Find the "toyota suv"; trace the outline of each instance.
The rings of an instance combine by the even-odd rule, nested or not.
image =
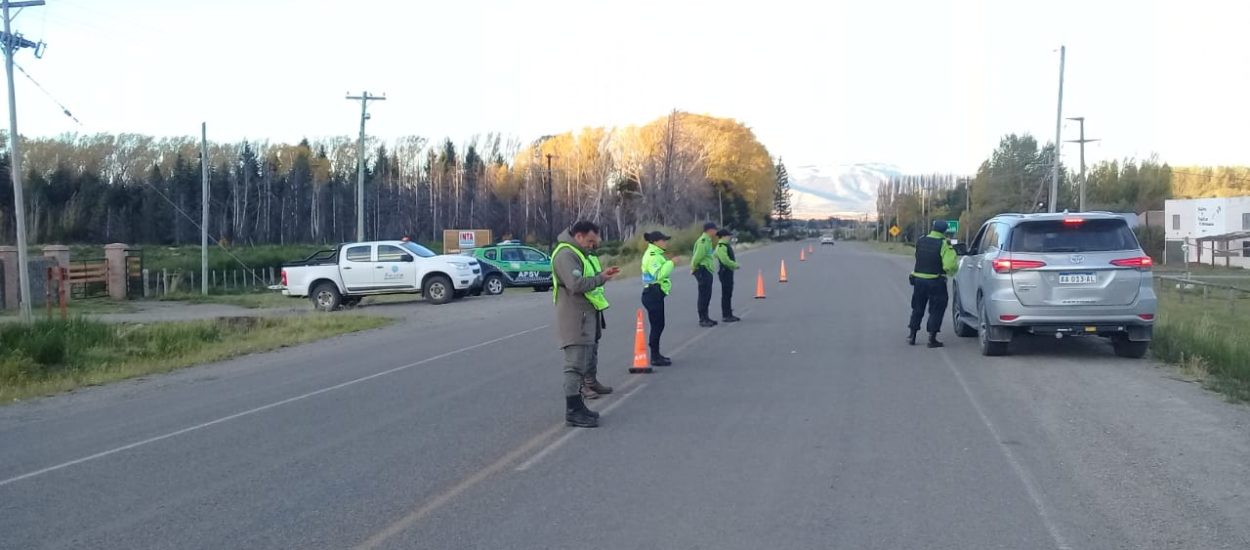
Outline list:
[[[1109,338],[1117,356],[1143,358],[1151,341],[1157,301],[1153,286],[1151,258],[1145,254],[1125,219],[1113,213],[1087,213],[1073,214],[1001,214],[986,222],[969,245],[954,245],[961,258],[954,284],[951,312],[955,332],[962,337],[979,336],[982,355],[1005,355],[1014,336],[1023,333],[1061,338],[1072,336],[1099,336]]]

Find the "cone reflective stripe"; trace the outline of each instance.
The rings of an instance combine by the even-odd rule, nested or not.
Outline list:
[[[784,260],[781,261],[779,282],[784,283],[788,282],[785,264]]]
[[[802,249],[800,251],[800,261],[806,261],[806,251]]]
[[[638,308],[636,315],[636,328],[634,352],[633,365],[629,370],[630,373],[649,373],[653,372],[648,359],[646,337],[644,327],[644,323],[643,308]]]
[[[758,273],[757,278],[756,292],[754,298],[757,299],[765,299],[764,280],[762,276],[762,269],[760,269]]]

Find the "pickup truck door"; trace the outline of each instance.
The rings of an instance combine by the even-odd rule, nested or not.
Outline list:
[[[417,277],[417,268],[412,255],[408,252],[397,246],[380,243],[377,247],[377,260],[374,270],[374,277],[373,281],[375,290],[387,290],[410,289],[415,288],[421,280]]]
[[[364,244],[345,247],[340,264],[340,271],[343,283],[348,292],[355,292],[372,290],[375,286],[375,263],[373,259],[373,246]]]

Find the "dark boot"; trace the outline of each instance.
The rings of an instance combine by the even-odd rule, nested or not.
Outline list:
[[[658,349],[653,347],[650,351],[650,364],[653,366],[671,366],[672,362],[670,358],[663,356]]]
[[[726,323],[731,323],[740,321],[741,319],[731,314],[723,318],[722,321]]]
[[[907,345],[914,346],[916,342],[917,330],[910,330],[907,339]]]
[[[598,414],[588,409],[585,405],[580,396],[568,396],[566,399],[566,425],[574,427],[591,428],[598,427]]]
[[[700,327],[708,328],[716,326],[718,323],[710,319],[704,319],[699,322]]]
[[[944,344],[937,340],[937,333],[930,333],[930,336],[928,344],[928,348],[940,348],[944,346]]]
[[[587,386],[584,382],[579,389],[580,396],[585,400],[591,400],[598,399],[600,395]]]
[[[584,386],[598,395],[605,395],[613,393],[613,388],[600,383],[594,375],[591,375],[584,378]]]

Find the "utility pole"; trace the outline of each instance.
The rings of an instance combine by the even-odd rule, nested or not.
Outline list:
[[[366,122],[370,117],[367,111],[368,100],[385,100],[385,94],[378,96],[365,91],[359,96],[349,96],[345,97],[350,100],[361,100],[361,110],[360,129],[358,141],[358,175],[357,198],[357,227],[356,238],[358,242],[365,241],[364,204],[364,190]]]
[[[1048,210],[1051,214],[1057,211],[1059,172],[1059,167],[1061,139],[1063,94],[1064,80],[1064,70],[1066,54],[1066,46],[1060,46],[1060,64],[1059,81],[1058,104],[1056,126],[1056,135],[1054,143],[1054,147],[1052,163],[1052,177],[1048,205]]]
[[[202,168],[202,207],[201,236],[201,280],[202,294],[207,296],[209,292],[208,279],[208,238],[209,216],[209,177],[206,134],[206,122],[202,122],[201,162]]]
[[[552,165],[553,154],[546,154],[547,166],[546,179],[547,177],[547,194],[548,226],[549,248],[553,254],[555,245],[554,226],[553,191]]]
[[[16,101],[13,70],[15,53],[21,48],[26,47],[33,48],[36,59],[42,56],[44,44],[32,42],[12,33],[11,23],[16,14],[10,14],[10,8],[21,8],[45,5],[44,0],[11,1],[1,0],[4,32],[2,37],[5,60],[9,109],[9,137],[10,169],[14,191],[16,236],[18,253],[18,272],[20,303],[20,318],[25,324],[33,321],[31,298],[24,199],[22,179],[21,156],[19,149],[19,136],[17,122]]]
[[[1080,126],[1080,139],[1076,140],[1070,140],[1067,142],[1080,144],[1080,171],[1079,194],[1079,210],[1083,212],[1086,211],[1086,182],[1085,143],[1100,141],[1099,139],[1085,139],[1084,128],[1085,117],[1070,117],[1068,120],[1078,121]]]

